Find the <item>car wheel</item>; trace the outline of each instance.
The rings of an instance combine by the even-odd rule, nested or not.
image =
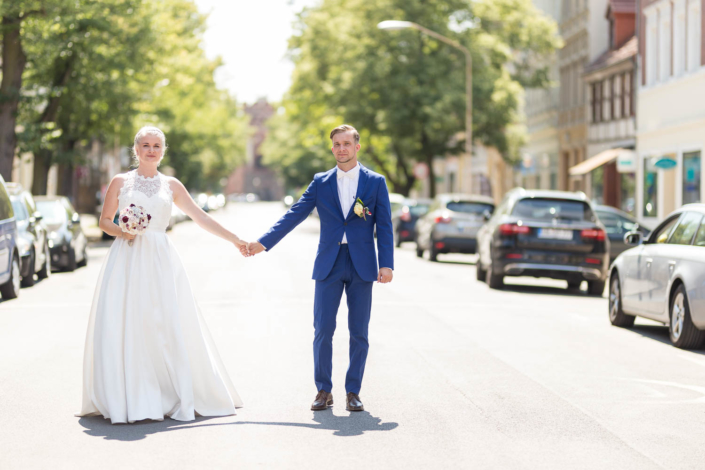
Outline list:
[[[476,264],[476,277],[477,281],[484,282],[485,282],[486,278],[486,274],[485,270],[482,269],[482,264],[478,257],[478,260]]]
[[[424,250],[420,247],[418,240],[416,243],[416,255],[418,258],[422,258],[424,254]]]
[[[632,327],[635,321],[635,316],[625,314],[622,309],[621,288],[619,277],[615,272],[612,278],[610,285],[609,298],[609,317],[612,325],[620,327]]]
[[[35,253],[33,249],[30,253],[29,261],[28,263],[29,267],[28,271],[27,276],[22,277],[21,282],[21,287],[30,287],[34,286],[35,282],[34,278],[35,270]]]
[[[500,274],[496,274],[493,269],[493,265],[491,264],[487,267],[486,274],[486,282],[491,289],[502,289],[504,286],[504,276]]]
[[[82,260],[78,263],[77,264],[78,267],[83,267],[87,266],[87,261],[88,259],[87,254],[87,250],[85,246],[84,248],[82,258]]]
[[[45,279],[49,277],[51,273],[51,254],[48,245],[45,245],[45,260],[43,265],[41,269],[38,273],[38,279]]]
[[[677,289],[670,302],[670,313],[669,332],[670,338],[674,346],[683,349],[696,349],[701,347],[705,341],[705,332],[696,328],[692,321],[688,302],[684,286],[681,284]]]
[[[13,256],[11,268],[11,276],[9,280],[4,284],[0,288],[0,294],[4,300],[8,300],[13,299],[18,297],[20,289],[20,264],[19,259],[15,256]]]
[[[438,252],[436,248],[432,245],[431,246],[429,252],[429,260],[433,262],[437,262],[438,260]]]
[[[75,248],[70,247],[68,253],[68,261],[66,267],[66,271],[71,272],[75,271],[77,267]]]
[[[568,281],[567,289],[570,290],[579,290],[582,283],[582,281]]]
[[[602,296],[604,292],[605,286],[606,285],[605,281],[588,281],[588,294],[596,296]]]

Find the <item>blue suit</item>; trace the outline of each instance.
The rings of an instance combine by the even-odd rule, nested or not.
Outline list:
[[[348,214],[343,214],[337,187],[337,168],[317,174],[301,198],[259,241],[269,251],[285,236],[305,219],[316,208],[320,219],[321,229],[318,249],[314,265],[313,278],[316,282],[314,308],[314,347],[315,379],[317,390],[332,391],[332,340],[336,325],[336,316],[344,289],[346,293],[348,308],[348,325],[350,333],[350,362],[346,378],[346,392],[359,393],[369,347],[368,338],[368,327],[371,313],[372,287],[378,276],[378,266],[394,269],[393,258],[394,248],[390,201],[384,177],[360,165],[360,170],[356,198],[360,198],[371,213],[364,219],[354,214],[354,203]],[[374,230],[375,224],[377,233],[378,257],[374,246]],[[344,233],[349,243],[341,245]]]

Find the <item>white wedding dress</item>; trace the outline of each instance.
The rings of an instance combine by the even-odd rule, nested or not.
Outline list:
[[[119,195],[119,210],[133,204],[142,206],[152,218],[145,234],[136,237],[131,247],[126,240],[119,238],[112,244],[99,276],[90,315],[85,346],[82,409],[78,416],[101,415],[115,423],[130,423],[144,419],[161,420],[166,416],[179,421],[195,420],[195,415],[208,416],[232,415],[242,403],[222,363],[193,296],[190,284],[181,261],[166,232],[171,213],[173,198],[168,178],[159,173],[153,178],[142,177],[134,170],[129,172]]]

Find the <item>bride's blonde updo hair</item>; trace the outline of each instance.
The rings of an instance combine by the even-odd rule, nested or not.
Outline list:
[[[137,148],[141,141],[145,136],[150,135],[156,136],[160,138],[162,145],[162,160],[164,157],[167,149],[166,138],[164,133],[158,128],[154,126],[144,126],[139,130],[135,136],[133,146],[133,158],[135,167],[139,166],[139,158],[137,154]]]

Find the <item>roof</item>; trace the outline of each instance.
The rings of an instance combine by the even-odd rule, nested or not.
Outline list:
[[[517,197],[526,198],[536,198],[559,199],[566,199],[584,201],[589,201],[585,193],[579,191],[575,192],[552,190],[529,190],[522,188],[516,188],[512,191],[517,194]]]
[[[473,194],[453,193],[446,193],[444,194],[439,194],[435,197],[438,199],[441,200],[451,201],[449,200],[475,202],[486,203],[494,205],[495,203],[493,198],[486,196]]]
[[[630,38],[624,45],[617,49],[609,50],[603,54],[585,68],[584,74],[589,74],[596,71],[604,69],[621,62],[631,59],[637,55],[638,51],[638,43],[636,35]]]

